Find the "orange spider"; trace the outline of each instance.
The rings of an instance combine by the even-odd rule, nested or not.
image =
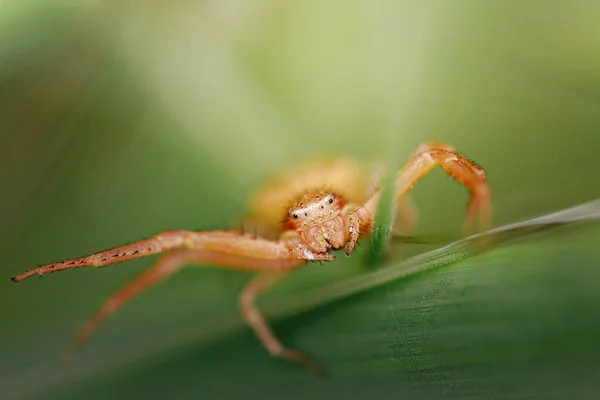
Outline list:
[[[370,232],[374,214],[381,194],[378,184],[369,184],[378,177],[367,177],[357,163],[347,160],[311,164],[285,173],[258,192],[252,204],[252,218],[270,227],[279,226],[279,237],[274,239],[233,231],[217,231],[197,232],[182,230],[162,232],[151,238],[84,257],[45,265],[13,277],[12,282],[19,282],[29,277],[79,267],[97,267],[174,250],[160,258],[153,266],[108,298],[98,311],[84,324],[74,339],[72,349],[81,345],[101,322],[130,299],[163,280],[187,264],[208,264],[237,269],[257,271],[257,275],[240,292],[239,301],[242,316],[271,355],[297,362],[316,372],[324,371],[320,364],[303,353],[283,347],[253,302],[258,295],[279,281],[291,270],[309,261],[335,261],[333,251],[342,248],[349,257],[360,237]],[[470,231],[475,214],[479,210],[479,229],[489,229],[491,212],[490,191],[485,181],[486,174],[480,166],[460,154],[451,146],[441,143],[427,143],[420,146],[405,165],[398,171],[395,181],[395,200],[400,212],[405,214],[407,225],[411,225],[411,214],[403,200],[415,183],[437,165],[472,192],[466,215],[465,229]],[[282,215],[276,212],[287,204],[285,218],[280,224]],[[328,190],[317,190],[327,185]]]

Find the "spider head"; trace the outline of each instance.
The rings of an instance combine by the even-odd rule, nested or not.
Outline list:
[[[345,203],[343,197],[327,192],[319,192],[315,193],[307,193],[301,196],[294,201],[288,212],[285,224],[285,228],[297,231],[306,244],[314,251],[320,253],[326,252],[331,249],[338,249],[344,245],[345,238],[341,211]]]

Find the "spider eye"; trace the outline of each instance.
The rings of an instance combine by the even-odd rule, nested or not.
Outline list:
[[[333,199],[331,196],[328,201],[329,203],[333,203]]]
[[[297,219],[298,217],[298,215],[297,214],[293,214],[293,218]]]

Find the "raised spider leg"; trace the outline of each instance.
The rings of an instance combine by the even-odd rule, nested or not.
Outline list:
[[[320,363],[308,356],[300,352],[284,347],[276,337],[272,330],[254,303],[254,299],[260,294],[277,283],[285,276],[287,271],[282,271],[278,272],[264,272],[259,274],[247,283],[240,295],[239,300],[242,315],[247,324],[252,328],[259,339],[270,354],[275,357],[279,357],[285,359],[298,363],[304,366],[308,369],[318,374],[323,374],[325,370]]]
[[[440,165],[448,174],[471,191],[471,197],[467,207],[465,224],[463,228],[466,234],[472,227],[473,220],[478,210],[479,229],[484,230],[489,228],[491,224],[491,214],[490,191],[489,187],[485,181],[486,175],[484,170],[479,165],[458,153],[453,147],[447,144],[430,142],[421,145],[404,166],[396,175],[395,186],[395,199],[396,203],[402,200],[415,183],[433,169],[436,165]],[[349,234],[345,249],[347,256],[352,252],[359,236],[368,232],[375,211],[378,204],[381,192],[377,190],[362,207],[348,213],[347,217]]]

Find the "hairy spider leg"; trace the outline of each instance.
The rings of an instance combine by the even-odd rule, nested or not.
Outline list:
[[[290,247],[296,244],[297,240],[295,236],[289,234],[285,240],[275,241],[268,240],[251,234],[228,231],[216,231],[198,232],[182,230],[162,232],[151,238],[87,256],[41,266],[11,278],[12,282],[19,282],[35,275],[42,275],[63,270],[85,267],[101,267],[129,260],[180,249],[197,250],[204,250],[206,255],[205,263],[215,264],[236,269],[254,270],[286,268],[299,263],[289,261],[297,259],[290,251]]]
[[[429,142],[421,145],[402,168],[397,173],[394,186],[396,203],[400,202],[416,183],[436,166],[440,165],[450,176],[470,190],[471,196],[467,209],[465,223],[463,229],[466,234],[472,229],[474,216],[478,210],[479,230],[489,229],[491,222],[491,200],[489,187],[485,181],[486,174],[482,167],[460,154],[451,146],[444,143]],[[370,225],[382,191],[376,191],[363,206],[349,213],[347,218],[348,222],[349,239],[344,248],[347,255],[351,254],[359,237],[370,230]]]

